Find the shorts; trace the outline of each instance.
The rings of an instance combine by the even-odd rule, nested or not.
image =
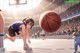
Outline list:
[[[20,35],[19,30],[15,29],[17,30],[12,29],[11,25],[8,29],[9,35],[11,37],[12,37],[16,36],[16,32],[19,36],[19,33]]]
[[[41,35],[44,36],[45,36],[45,34]]]

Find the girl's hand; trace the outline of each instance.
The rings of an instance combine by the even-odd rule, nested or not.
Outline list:
[[[29,45],[31,42],[29,38],[28,41]]]

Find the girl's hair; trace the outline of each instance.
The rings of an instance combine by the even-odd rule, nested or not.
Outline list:
[[[34,20],[31,18],[25,18],[21,21],[24,22],[25,25],[27,25],[27,23],[31,22],[31,25],[34,26]]]

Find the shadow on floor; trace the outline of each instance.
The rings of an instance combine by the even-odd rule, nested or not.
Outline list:
[[[10,51],[10,53],[32,53],[32,50],[26,50],[25,52],[17,51]]]

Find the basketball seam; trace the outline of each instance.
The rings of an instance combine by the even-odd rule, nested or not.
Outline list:
[[[51,29],[47,20],[47,17],[46,19],[49,30],[50,32],[51,30]]]
[[[62,24],[58,22],[50,18],[51,20],[59,24]],[[47,14],[46,16],[49,18],[49,16]]]

